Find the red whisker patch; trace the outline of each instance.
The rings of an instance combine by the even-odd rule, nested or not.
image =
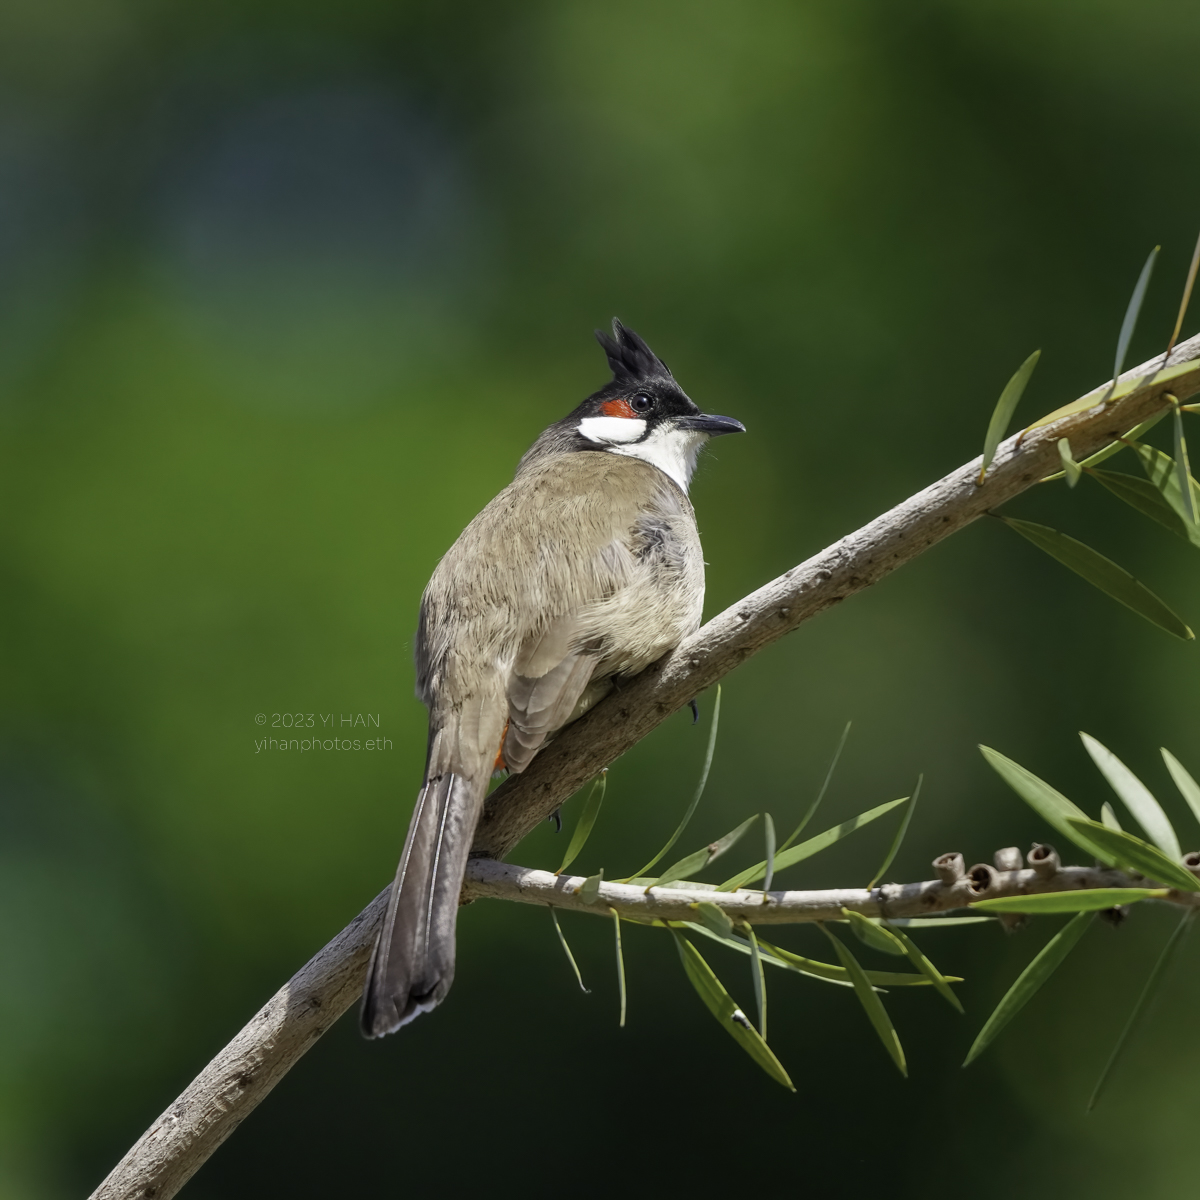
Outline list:
[[[599,412],[605,416],[628,418],[636,418],[637,415],[627,400],[623,399],[614,399],[602,403],[599,408]]]

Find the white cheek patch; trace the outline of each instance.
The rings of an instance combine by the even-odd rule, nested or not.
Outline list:
[[[709,435],[693,430],[678,429],[668,425],[660,425],[646,440],[635,445],[614,446],[611,452],[641,459],[658,468],[675,481],[687,493],[699,453]]]
[[[635,418],[602,416],[585,418],[578,425],[578,432],[590,441],[601,444],[624,444],[638,441],[646,432],[646,421]]]

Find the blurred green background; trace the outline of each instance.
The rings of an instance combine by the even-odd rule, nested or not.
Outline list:
[[[529,441],[608,377],[590,331],[618,314],[648,339],[703,408],[740,417],[751,431],[710,451],[692,488],[707,552],[711,614],[977,453],[998,390],[1032,348],[1045,350],[1020,415],[1047,411],[1104,379],[1127,296],[1150,246],[1165,246],[1130,362],[1164,345],[1200,214],[1200,8],[1179,1],[955,0],[788,2],[164,3],[159,0],[9,0],[0,13],[0,606],[0,1198],[43,1200],[84,1194],[263,1000],[391,879],[423,761],[424,711],[412,697],[411,637],[423,581],[465,523],[507,480]],[[957,1067],[980,1022],[1056,922],[1006,940],[995,928],[926,935],[939,966],[966,975],[964,1020],[922,991],[888,997],[913,1073],[900,1081],[849,993],[797,978],[772,981],[772,1042],[800,1088],[792,1097],[762,1076],[702,1010],[663,934],[628,929],[629,1026],[619,1032],[609,925],[569,914],[562,921],[593,994],[578,992],[543,910],[478,903],[461,914],[459,976],[448,1004],[398,1037],[368,1045],[344,1019],[188,1185],[195,1198],[486,1188],[490,1194],[781,1187],[916,1196],[946,1186],[979,1196],[1173,1196],[1193,1178],[1191,1081],[1200,1067],[1194,945],[1100,1111],[1085,1118],[1083,1104],[1171,919],[1152,910],[1095,931],[995,1048],[967,1073]],[[1197,773],[1195,653],[1119,608],[995,523],[980,523],[762,655],[726,681],[721,739],[708,794],[686,839],[696,846],[765,808],[786,828],[813,796],[845,720],[855,727],[818,827],[927,784],[894,878],[927,878],[934,855],[957,848],[972,862],[1046,833],[977,756],[985,740],[1047,777],[1095,814],[1106,792],[1074,735],[1087,728],[1140,771],[1199,845],[1156,755],[1165,742]],[[578,868],[627,874],[657,848],[691,794],[711,709],[698,729],[679,715],[613,767],[605,812]],[[1117,558],[1197,624],[1200,558],[1089,484],[1025,496],[1010,511],[1063,527]],[[378,752],[256,753],[256,713],[374,714],[390,744]],[[793,886],[865,883],[892,831],[876,827],[783,878]],[[545,826],[513,857],[554,867],[566,838]],[[742,1004],[752,1003],[744,959],[710,956]],[[794,929],[781,942],[818,955],[820,933]]]

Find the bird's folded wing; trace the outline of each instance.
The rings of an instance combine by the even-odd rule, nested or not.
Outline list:
[[[526,641],[519,650],[506,689],[510,721],[503,749],[504,762],[510,771],[519,772],[524,769],[548,736],[568,721],[590,680],[597,661],[595,654],[577,644],[580,622],[576,613],[561,615]]]

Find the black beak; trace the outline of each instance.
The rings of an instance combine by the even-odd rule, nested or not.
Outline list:
[[[710,436],[715,436],[732,433],[745,432],[745,427],[740,421],[726,416],[700,414],[700,415],[678,418],[675,423],[677,428],[704,433]]]

